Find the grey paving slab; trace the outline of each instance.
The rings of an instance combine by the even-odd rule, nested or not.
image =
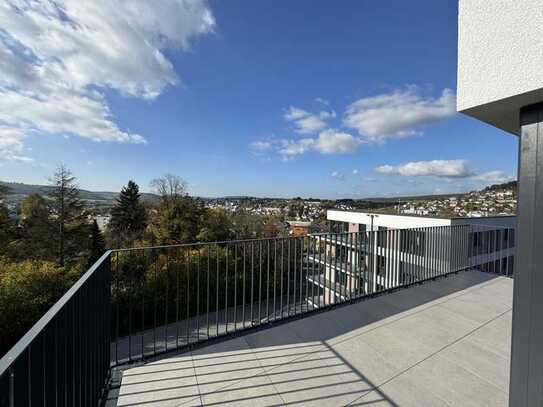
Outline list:
[[[489,347],[472,340],[468,337],[443,350],[439,355],[448,359],[499,388],[504,389],[508,388],[509,384],[509,379],[510,359]]]
[[[236,383],[249,377],[257,375],[263,371],[262,367],[244,338],[239,337],[230,340],[218,343],[198,349],[192,352],[195,373],[198,379],[198,383],[199,389],[202,394],[210,394],[225,387]]]
[[[346,376],[341,377],[329,368],[328,360],[321,358],[312,358],[303,360],[296,364],[296,368],[292,369],[292,364],[287,364],[274,369],[268,376],[287,405],[318,406],[331,406],[346,405],[352,400],[369,391],[368,386],[355,375],[346,381]]]
[[[452,406],[481,407],[503,407],[507,406],[508,400],[508,394],[505,389],[495,386],[488,381],[464,368],[457,363],[439,355],[435,355],[415,366],[406,373],[407,377],[412,378],[421,389],[421,392],[432,394],[441,399]]]
[[[187,352],[123,370],[120,387],[110,394],[107,406],[165,405],[188,406],[198,405],[265,406],[335,406],[342,405],[365,406],[507,406],[511,323],[512,280],[479,272],[470,271],[320,313],[221,341]]]
[[[284,405],[283,401],[275,389],[269,378],[265,376],[250,377],[242,382],[238,382],[226,388],[207,394],[202,394],[202,401],[204,406],[253,406],[257,407],[272,406],[280,406]]]
[[[251,348],[255,356],[259,361],[261,366],[267,370],[272,369],[282,364],[298,359],[311,356],[323,349],[323,345],[320,340],[312,341],[304,341],[294,332],[288,324],[284,324],[271,329],[262,330],[244,337]]]

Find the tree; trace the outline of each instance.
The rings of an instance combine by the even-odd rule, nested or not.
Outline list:
[[[225,241],[234,238],[233,226],[230,214],[224,209],[218,208],[216,209],[207,209],[202,216],[201,227],[196,239],[201,242]]]
[[[9,215],[8,209],[4,202],[5,198],[9,191],[9,188],[3,185],[0,185],[0,248],[3,248],[0,251],[0,255],[3,254],[8,244],[11,239],[13,230],[13,223]]]
[[[83,204],[79,197],[79,191],[75,178],[67,167],[61,164],[57,169],[50,181],[52,188],[48,195],[53,199],[51,205],[54,217],[56,218],[58,245],[58,263],[61,267],[65,265],[66,244],[69,233],[68,229],[70,225],[80,220],[82,214]]]
[[[26,259],[31,258],[45,260],[54,260],[55,247],[51,237],[55,231],[55,226],[51,216],[49,204],[45,198],[39,194],[31,194],[23,199],[19,205],[19,214],[21,219],[20,226],[20,238],[15,241],[15,245],[17,249],[17,257]]]
[[[151,184],[156,193],[160,195],[159,205],[157,209],[152,212],[152,232],[159,244],[175,244],[195,242],[199,231],[200,218],[204,210],[201,202],[189,196],[186,189],[186,183],[181,177],[169,174],[153,180]]]
[[[126,186],[122,188],[116,204],[111,211],[111,219],[108,225],[108,229],[111,233],[112,239],[117,243],[128,244],[141,237],[147,225],[147,216],[145,208],[141,202],[138,185],[134,182],[130,180]]]
[[[187,184],[181,177],[171,174],[166,174],[162,177],[151,180],[151,186],[160,197],[161,200],[172,200],[176,199],[180,197],[188,196],[187,188]]]
[[[98,226],[96,219],[94,219],[91,228],[91,234],[90,238],[91,242],[90,247],[90,253],[88,262],[86,267],[91,267],[104,253],[106,249],[105,241],[103,235]]]

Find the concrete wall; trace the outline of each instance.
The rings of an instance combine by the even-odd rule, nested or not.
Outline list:
[[[523,106],[533,104],[543,100],[543,14],[543,3],[539,0],[459,0],[458,39],[457,110],[509,132],[519,135],[519,109]]]

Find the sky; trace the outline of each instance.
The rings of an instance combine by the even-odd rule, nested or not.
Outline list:
[[[83,189],[117,191],[131,178],[146,192],[152,179],[171,172],[187,180],[191,194],[207,197],[241,195],[276,197],[354,198],[460,192],[516,178],[517,138],[456,112],[457,1],[339,1],[309,0],[256,2],[249,0],[166,0],[159,2],[132,0],[82,2],[78,0],[35,1],[9,0],[0,3],[0,180],[44,184],[61,162],[71,169]]]

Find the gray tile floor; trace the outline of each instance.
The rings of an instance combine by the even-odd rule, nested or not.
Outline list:
[[[110,393],[108,406],[390,406],[507,406],[511,323],[512,279],[470,271],[315,315],[206,346],[193,351],[174,355],[123,371],[120,387]]]

